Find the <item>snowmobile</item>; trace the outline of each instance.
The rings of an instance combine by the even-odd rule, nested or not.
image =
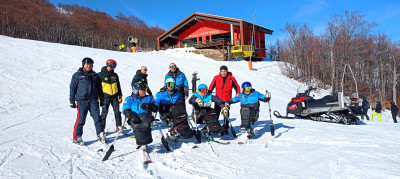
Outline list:
[[[360,102],[362,100],[358,98],[358,94],[357,83],[356,86],[356,91],[351,97],[347,96],[344,96],[343,89],[343,81],[344,75],[343,73],[342,84],[342,92],[335,93],[334,95],[327,95],[320,99],[314,99],[314,97],[310,96],[310,92],[317,89],[310,87],[305,90],[298,90],[296,97],[292,98],[288,104],[286,110],[287,111],[286,116],[281,116],[278,111],[274,111],[274,115],[279,118],[295,118],[293,117],[288,117],[288,113],[293,114],[297,117],[302,118],[306,118],[317,121],[322,121],[339,123],[348,124],[358,124],[360,119],[356,116],[363,114],[362,113]],[[349,65],[348,67],[350,68],[351,74],[353,74]],[[355,82],[354,74],[353,78]]]

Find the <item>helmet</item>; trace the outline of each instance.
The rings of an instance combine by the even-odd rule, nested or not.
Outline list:
[[[242,86],[241,86],[243,90],[244,91],[248,91],[246,90],[250,91],[252,88],[252,87],[251,83],[246,81],[247,82],[242,83]]]
[[[138,92],[138,90],[143,90],[147,91],[146,85],[140,82],[137,82],[133,84],[132,89],[133,94],[137,94]]]
[[[201,84],[198,86],[198,90],[203,89],[207,89],[208,88],[206,84]]]
[[[87,57],[85,57],[84,59],[83,57],[82,63],[82,67],[83,67],[85,63],[92,64],[94,64],[94,62],[91,58]]]
[[[117,62],[116,61],[112,59],[108,59],[106,62],[106,66],[110,66],[111,67],[116,68],[117,64]]]
[[[166,78],[165,85],[166,87],[170,86],[175,87],[175,80],[172,78],[168,78],[167,80]]]
[[[202,94],[207,93],[207,89],[208,89],[206,84],[200,84],[198,87],[199,92],[200,92],[204,93]]]

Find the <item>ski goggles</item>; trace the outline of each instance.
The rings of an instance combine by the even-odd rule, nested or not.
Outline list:
[[[175,83],[173,82],[167,82],[166,85],[168,87],[175,87]]]
[[[202,93],[207,93],[207,89],[205,88],[203,88],[198,90]]]
[[[250,87],[244,87],[244,91],[249,91],[253,88]]]
[[[174,66],[170,66],[170,68],[176,68],[176,65],[172,65]]]
[[[109,66],[113,68],[116,68],[117,64],[113,63],[106,63],[106,66]]]

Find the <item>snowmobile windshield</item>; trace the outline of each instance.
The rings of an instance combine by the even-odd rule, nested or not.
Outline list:
[[[297,90],[298,95],[299,94],[302,93],[306,93],[307,89],[306,87],[302,86],[300,86]]]

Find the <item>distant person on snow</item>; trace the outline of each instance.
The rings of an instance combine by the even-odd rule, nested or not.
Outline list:
[[[91,58],[86,57],[82,61],[82,66],[77,72],[73,74],[70,85],[70,96],[69,96],[71,108],[77,108],[78,112],[77,118],[76,122],[74,126],[73,137],[73,142],[79,145],[84,145],[82,138],[83,132],[83,127],[85,123],[86,117],[89,110],[94,122],[97,136],[99,141],[105,144],[105,140],[104,127],[100,115],[99,102],[100,106],[104,106],[104,101],[101,83],[101,80],[97,73],[92,70],[94,62]]]
[[[382,108],[380,101],[377,101],[376,108],[375,106],[375,111],[372,116],[372,121],[374,121],[374,117],[377,116],[378,116],[379,121],[382,122],[381,118],[381,114]]]
[[[178,90],[182,96],[182,98],[186,100],[188,98],[189,92],[188,82],[186,77],[184,73],[180,71],[180,70],[175,63],[170,63],[169,67],[169,71],[165,76],[165,81],[170,78],[174,79],[175,83],[175,88],[178,89]]]
[[[367,99],[365,98],[367,97],[363,97],[362,106],[362,113],[361,118],[363,121],[364,117],[365,116],[367,120],[370,120],[368,114],[367,115],[368,110],[370,107],[370,105]]]
[[[154,97],[148,85],[148,81],[147,79],[148,73],[147,75],[148,70],[146,66],[142,66],[141,69],[136,71],[136,75],[134,76],[132,80],[131,85],[132,87],[136,82],[140,82],[145,85],[146,85],[147,89],[147,93],[152,97],[154,98]]]
[[[221,126],[218,120],[219,114],[211,107],[213,101],[215,105],[216,106],[220,106],[218,107],[225,110],[229,110],[225,107],[225,105],[220,98],[211,94],[209,94],[207,90],[208,90],[207,85],[203,84],[200,84],[198,88],[198,92],[192,95],[192,96],[189,100],[189,104],[192,104],[194,109],[194,113],[192,113],[192,116],[195,116],[194,119],[197,124],[201,124],[204,122],[206,123],[206,127],[202,129],[204,129],[210,134],[215,134],[222,133],[223,136],[224,134],[224,126]]]
[[[236,93],[236,96],[238,96],[240,92],[240,87],[235,78],[233,77],[231,72],[228,72],[228,68],[224,65],[220,67],[220,71],[218,75],[214,76],[214,77],[209,87],[208,93],[210,93],[211,94],[215,87],[216,89],[216,96],[220,98],[224,103],[228,100],[232,98],[232,89],[235,89]],[[229,126],[229,122],[228,120],[224,120],[225,132],[227,135]],[[220,113],[222,108],[218,107],[220,106],[215,106],[215,109],[218,114]]]
[[[398,108],[394,102],[391,102],[391,110],[392,116],[394,123],[398,123],[397,120]]]
[[[186,139],[194,137],[195,131],[191,130],[187,118],[188,117],[185,106],[184,101],[181,94],[175,87],[175,82],[173,78],[168,78],[165,82],[165,87],[167,90],[162,92],[162,91],[156,94],[156,104],[159,108],[160,117],[163,122],[167,123],[173,123],[173,127],[169,131],[171,135],[169,139],[173,141],[178,141],[177,137],[181,136]]]
[[[241,110],[240,108],[241,120],[240,131],[243,133],[247,132],[248,136],[253,136],[254,134],[253,128],[250,126],[255,124],[254,123],[258,121],[259,115],[259,111],[260,105],[259,101],[268,102],[270,101],[271,97],[270,93],[268,92],[264,95],[256,91],[252,87],[251,83],[249,82],[244,82],[242,85],[242,92],[238,96],[228,100],[226,102],[228,105],[239,102],[241,103]]]
[[[138,145],[145,145],[149,144],[153,141],[151,131],[151,125],[153,118],[151,112],[156,112],[158,109],[153,98],[150,96],[146,95],[147,88],[146,85],[140,82],[136,82],[132,88],[132,92],[131,96],[127,97],[124,102],[123,107],[123,113],[127,119],[127,123],[131,126],[133,131],[135,135],[136,143]]]
[[[102,67],[101,72],[97,73],[102,81],[102,89],[104,97],[104,101],[105,105],[102,108],[101,117],[104,123],[104,129],[106,125],[106,120],[107,116],[110,105],[110,103],[113,108],[116,123],[116,127],[115,132],[121,131],[122,133],[122,126],[121,122],[122,118],[121,117],[121,113],[119,109],[119,104],[122,103],[122,92],[118,75],[114,71],[117,65],[116,61],[112,59],[110,59],[106,61],[106,66]]]

